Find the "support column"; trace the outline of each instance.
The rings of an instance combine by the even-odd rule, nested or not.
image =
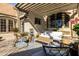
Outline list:
[[[77,8],[78,18],[79,16],[79,3],[77,3]]]
[[[77,7],[78,19],[79,17],[79,3],[77,3]],[[79,44],[78,46],[78,56],[79,54]]]
[[[48,27],[47,20],[48,16],[46,14],[44,17],[43,15],[44,23],[45,21],[44,25],[45,23],[45,29],[49,29],[46,27]]]
[[[19,15],[20,10],[19,12],[17,9],[17,19],[16,26],[19,30],[20,32],[21,30],[21,23]]]
[[[65,14],[62,14],[62,21],[63,21],[62,32],[64,30],[65,26],[64,22],[65,18],[64,19]]]
[[[8,21],[10,20],[6,20],[6,32],[8,32],[8,23],[9,25]]]

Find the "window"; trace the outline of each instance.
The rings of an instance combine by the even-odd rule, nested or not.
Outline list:
[[[13,20],[4,19],[0,19],[0,32],[8,32],[6,31],[11,32],[13,28]]]
[[[49,20],[50,24],[50,28],[55,28],[56,27],[55,24],[56,26],[55,14],[51,15]]]
[[[9,32],[12,31],[13,27],[13,21],[12,20],[8,20],[8,30]]]
[[[63,26],[63,22],[66,28],[67,27],[69,26],[69,19],[70,19],[69,15],[68,15],[65,13],[58,13],[56,14],[51,14],[53,15],[49,16],[50,20],[49,18],[50,25],[49,23],[50,28],[61,28]],[[64,22],[62,19],[62,14],[64,14]]]
[[[35,18],[35,24],[39,24],[40,26],[41,22],[41,19],[39,18]]]
[[[6,32],[6,20],[4,19],[0,19],[0,32]]]

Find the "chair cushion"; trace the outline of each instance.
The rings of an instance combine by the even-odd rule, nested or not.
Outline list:
[[[59,45],[61,44],[57,42],[53,42],[53,46],[54,45],[57,47],[61,46]]]
[[[62,32],[53,32],[51,33],[50,34],[52,38],[53,36],[53,40],[57,40],[58,41],[62,40]]]
[[[42,34],[39,36],[44,37],[50,38],[50,36],[46,33],[41,33]]]

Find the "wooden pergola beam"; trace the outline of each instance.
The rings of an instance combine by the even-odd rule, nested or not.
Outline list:
[[[28,11],[17,7],[19,10],[20,11],[27,13],[30,11]]]
[[[25,3],[27,4],[23,3],[24,4],[20,3],[22,4],[18,3],[16,6],[18,9],[24,12],[32,11],[33,12],[38,14],[38,13],[42,15],[46,15],[45,14],[49,15],[50,12],[50,14],[54,12],[55,14],[56,11],[59,12],[58,10],[61,10],[61,8],[64,12],[65,9],[68,10],[67,8],[69,8],[70,10],[71,6],[70,8],[67,6],[73,5],[70,3],[62,3],[64,4],[58,3],[59,4],[53,3]],[[63,7],[68,7],[63,9],[62,9]],[[19,6],[19,4],[20,4],[20,5]],[[73,8],[73,7],[72,6],[72,8]],[[39,11],[40,11],[40,12],[39,13]]]
[[[33,5],[32,3],[28,3],[30,4],[26,4],[25,8],[24,6],[23,9],[25,9]]]
[[[32,10],[37,9],[41,9],[39,8],[43,7],[47,5],[46,3],[41,4],[43,3],[38,3],[40,4],[36,4],[38,5],[31,8]]]

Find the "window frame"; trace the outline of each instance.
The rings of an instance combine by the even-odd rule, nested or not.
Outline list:
[[[34,25],[35,24],[41,25],[41,19],[37,17],[35,17]]]
[[[6,32],[6,19],[0,19],[0,32]]]
[[[14,18],[2,17],[0,17],[0,19],[5,19],[6,21],[6,31],[5,32],[1,32],[1,27],[0,29],[0,33],[5,33],[12,32],[11,30],[10,32],[8,27],[10,26],[8,26],[9,22],[9,20],[11,20],[13,21],[13,29],[15,26],[15,21],[14,23],[15,19]]]

